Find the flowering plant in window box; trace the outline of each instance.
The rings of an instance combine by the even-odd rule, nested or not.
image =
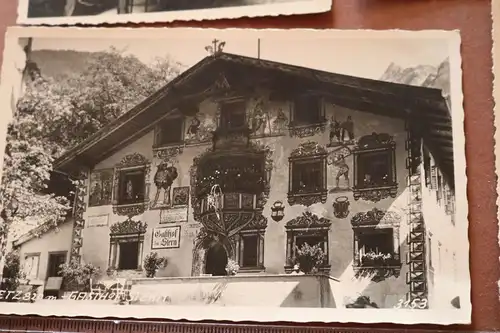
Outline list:
[[[370,277],[374,282],[378,282],[392,276],[397,277],[399,276],[401,268],[401,264],[398,258],[393,253],[378,253],[371,251],[361,255],[358,262],[355,262],[354,269],[358,278],[363,277]]]
[[[300,270],[306,274],[317,273],[320,267],[324,265],[326,257],[326,255],[323,251],[320,245],[318,244],[312,246],[306,243],[304,243],[300,248],[296,247],[295,263],[299,264]]]
[[[378,253],[371,251],[360,256],[360,266],[369,267],[391,266],[397,264],[397,262],[393,254],[389,253]]]
[[[229,259],[225,269],[228,275],[232,276],[236,275],[240,268],[240,267],[235,260]]]

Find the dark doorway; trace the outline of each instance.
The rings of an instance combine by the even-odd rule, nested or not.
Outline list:
[[[59,253],[49,253],[48,264],[47,278],[52,277],[61,277],[62,275],[60,271],[60,266],[66,262],[66,258],[67,254],[66,252],[61,252]]]
[[[225,268],[228,262],[228,258],[227,253],[223,246],[221,244],[217,243],[210,248],[207,253],[205,268],[205,273],[214,276],[223,276],[227,275]]]
[[[137,269],[138,267],[139,241],[129,242],[120,243],[119,246],[120,251],[119,256],[118,269],[127,270]]]

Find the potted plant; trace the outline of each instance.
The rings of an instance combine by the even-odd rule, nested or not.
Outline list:
[[[371,302],[370,297],[366,296],[359,296],[354,302],[347,304],[346,303],[346,308],[378,308],[378,306],[375,302]]]
[[[100,272],[100,268],[90,263],[81,263],[76,260],[73,260],[69,263],[65,263],[60,266],[60,272],[63,278],[65,289],[69,291],[89,292],[91,288],[90,282],[95,279],[99,276]]]
[[[226,269],[227,275],[232,276],[236,275],[240,268],[240,267],[236,261],[232,259],[229,259],[225,269]]]
[[[144,262],[144,268],[146,272],[146,277],[150,278],[154,278],[156,275],[159,269],[163,267],[163,268],[167,266],[168,260],[167,262],[167,258],[163,257],[159,257],[157,252],[151,252],[145,257]]]
[[[306,243],[304,243],[300,248],[296,247],[296,252],[295,263],[299,264],[300,270],[306,274],[317,273],[320,267],[325,263],[326,256],[322,249],[320,245],[318,244],[312,246]]]

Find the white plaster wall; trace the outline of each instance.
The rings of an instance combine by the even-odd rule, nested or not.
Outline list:
[[[58,229],[53,229],[39,237],[34,238],[20,245],[19,250],[20,251],[21,267],[23,267],[25,258],[26,255],[40,253],[40,258],[37,279],[45,281],[47,277],[47,273],[48,257],[50,252],[58,252],[67,251],[67,258],[69,258],[69,252],[70,254],[73,225],[71,221],[61,224]]]
[[[383,210],[387,209],[398,212],[401,216],[400,242],[401,246],[400,254],[403,262],[403,268],[399,278],[390,278],[387,282],[371,285],[367,284],[355,292],[371,294],[372,300],[383,306],[393,306],[408,290],[405,280],[406,268],[404,264],[406,249],[405,237],[407,233],[406,216],[407,197],[406,192],[406,160],[407,154],[405,147],[406,133],[403,120],[396,119],[325,104],[326,119],[335,116],[338,121],[344,121],[349,114],[355,125],[355,138],[376,132],[393,134],[396,145],[397,180],[399,185],[397,197],[384,199],[376,203],[353,199],[352,192],[328,194],[327,204],[316,204],[309,208],[317,214],[333,220],[329,235],[329,259],[332,267],[331,275],[349,281],[353,276],[352,266],[353,254],[353,231],[349,221],[355,213],[371,210],[375,207]],[[288,180],[288,156],[301,143],[312,140],[326,146],[329,141],[328,124],[326,131],[313,137],[293,138],[286,136],[270,136],[258,139],[263,144],[270,146],[273,152],[274,167],[272,175],[270,196],[263,213],[269,219],[265,235],[265,246],[264,263],[267,273],[275,274],[284,272],[286,252],[286,237],[285,226],[286,222],[302,214],[307,208],[301,205],[287,206]],[[94,263],[106,270],[109,253],[109,226],[114,223],[123,221],[127,218],[113,214],[111,205],[107,206],[89,207],[84,217],[106,214],[110,217],[108,224],[103,226],[86,226],[83,232],[83,257],[85,261]],[[189,206],[188,221],[168,225],[181,225],[181,240],[179,249],[156,250],[160,255],[168,258],[169,264],[166,269],[159,272],[158,276],[174,277],[191,275],[192,249],[195,237],[200,225],[193,219],[191,206]],[[154,133],[150,132],[97,165],[95,169],[113,168],[122,158],[131,153],[140,153],[152,162],[150,177],[150,201],[154,198],[155,190],[153,179],[159,161],[153,158],[153,143]],[[189,169],[194,158],[209,148],[210,144],[184,146],[182,155],[177,158],[178,177],[172,187],[190,185]],[[145,236],[143,258],[151,251],[152,228],[160,225],[160,210],[149,210],[133,219],[148,222],[148,230]],[[333,215],[332,201],[341,194],[349,197],[351,214],[345,219],[336,219]],[[270,207],[278,199],[285,203],[285,218],[278,224],[270,218]],[[271,114],[271,124],[280,107],[289,116],[290,103],[282,102],[269,102],[264,105]],[[216,112],[216,105],[210,101],[205,101],[200,106],[200,111],[206,115],[205,119],[209,122]],[[327,172],[328,189],[334,187],[336,170],[328,165]],[[350,166],[350,181],[352,186],[353,178],[353,163],[351,155],[345,160]]]
[[[430,306],[434,308],[451,308],[451,300],[459,294],[456,290],[457,286],[456,263],[454,258],[457,248],[457,231],[452,221],[452,215],[446,213],[443,199],[440,205],[437,200],[437,189],[432,189],[430,187],[425,186],[425,173],[422,167],[421,177],[422,181],[422,203],[423,215],[426,229],[427,263],[428,269],[431,260],[433,269],[430,269],[428,273],[429,289],[429,298]],[[436,165],[433,157],[431,155],[431,168]],[[428,241],[431,234],[431,242]]]

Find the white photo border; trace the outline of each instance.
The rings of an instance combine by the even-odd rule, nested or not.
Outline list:
[[[252,5],[224,7],[190,10],[167,11],[144,13],[139,13],[108,15],[94,15],[63,17],[54,17],[32,18],[28,17],[28,10],[29,0],[19,0],[18,11],[17,24],[22,25],[69,25],[82,24],[91,25],[124,23],[152,23],[159,22],[168,23],[176,21],[197,21],[227,19],[234,19],[246,17],[252,18],[257,17],[269,17],[323,13],[332,10],[332,0],[291,0],[286,2]]]
[[[166,39],[183,34],[191,34],[223,37],[236,34],[243,39],[255,39],[264,34],[268,36],[281,34],[282,39],[333,38],[344,39],[361,38],[368,39],[398,38],[405,39],[447,39],[449,47],[451,106],[453,125],[453,136],[456,206],[456,227],[458,228],[457,249],[458,278],[462,285],[457,292],[460,298],[460,309],[413,310],[399,309],[367,309],[289,308],[194,306],[125,305],[127,306],[88,303],[85,307],[86,301],[80,301],[83,306],[68,306],[67,302],[55,302],[49,306],[39,306],[35,303],[8,303],[0,302],[0,314],[11,315],[29,315],[107,318],[111,317],[120,318],[187,320],[194,321],[211,320],[234,321],[275,322],[374,323],[420,324],[471,324],[471,288],[469,266],[468,214],[464,121],[461,60],[460,48],[461,40],[459,31],[426,30],[420,31],[386,30],[362,30],[268,29],[264,30],[252,29],[150,28],[133,29],[127,28],[76,28],[14,27],[7,30],[2,70],[2,83],[0,87],[0,99],[4,110],[12,109],[12,87],[11,82],[20,72],[15,63],[19,38],[54,38],[72,36],[76,38],[118,38],[135,39],[139,37],[149,39],[161,38]],[[0,152],[4,152],[7,124],[12,118],[4,111],[0,121]],[[0,169],[3,165],[3,158],[0,158]]]

